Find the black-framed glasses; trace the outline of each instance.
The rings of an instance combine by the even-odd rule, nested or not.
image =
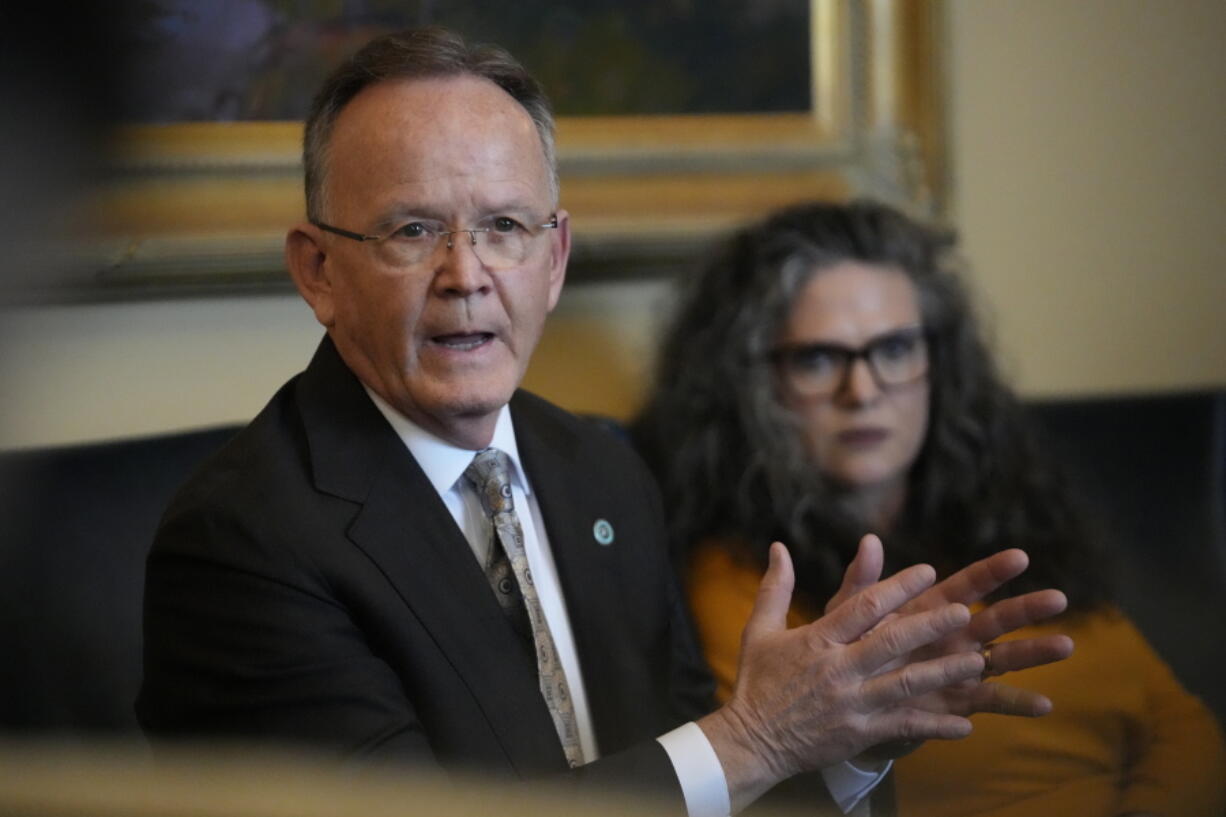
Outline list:
[[[770,358],[796,393],[806,396],[831,396],[842,387],[855,360],[864,359],[878,387],[887,390],[915,382],[927,375],[929,368],[928,343],[922,326],[908,326],[878,336],[858,348],[832,343],[796,343],[779,346],[770,353]]]
[[[470,228],[450,230],[442,222],[420,219],[405,223],[383,235],[370,235],[342,229],[319,221],[310,222],[320,229],[358,242],[372,242],[387,262],[395,266],[410,267],[420,264],[432,258],[445,237],[447,250],[453,249],[456,235],[464,233],[469,235],[471,245],[478,258],[485,267],[496,270],[517,266],[527,259],[537,238],[546,230],[558,228],[558,216],[554,212],[546,223],[529,226],[507,215],[489,216]]]

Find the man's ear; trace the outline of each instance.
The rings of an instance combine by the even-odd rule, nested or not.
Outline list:
[[[311,307],[319,323],[328,329],[334,324],[335,312],[332,281],[327,257],[322,244],[320,231],[312,224],[299,224],[287,233],[285,245],[285,260],[287,268],[299,293]]]
[[[548,310],[552,311],[559,298],[565,278],[569,255],[571,247],[571,236],[569,228],[569,213],[564,210],[557,211],[558,227],[549,231],[551,235]]]

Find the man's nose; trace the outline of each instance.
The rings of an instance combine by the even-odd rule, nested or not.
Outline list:
[[[435,284],[441,294],[462,297],[466,297],[488,291],[491,285],[488,271],[477,254],[477,234],[467,230],[459,230],[448,234],[438,251]]]

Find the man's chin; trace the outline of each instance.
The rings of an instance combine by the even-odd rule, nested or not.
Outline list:
[[[447,387],[441,390],[439,403],[447,408],[449,414],[458,418],[476,419],[491,414],[495,414],[509,402],[516,388],[516,384],[503,377],[478,376],[473,378],[467,378],[468,382]]]
[[[449,407],[448,414],[458,420],[472,422],[484,419],[496,419],[499,412],[509,401],[510,394],[503,398],[492,398],[484,400],[477,399],[453,404]]]
[[[510,400],[515,389],[494,390],[489,388],[481,390],[470,390],[444,395],[425,413],[429,415],[433,432],[447,439],[467,447],[485,447],[492,436],[500,411]]]

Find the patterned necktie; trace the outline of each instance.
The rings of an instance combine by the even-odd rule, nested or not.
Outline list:
[[[502,451],[490,448],[478,453],[464,473],[465,478],[477,492],[483,507],[492,522],[496,537],[509,562],[526,608],[535,646],[540,688],[570,765],[575,768],[583,763],[576,718],[567,682],[532,579],[523,544],[523,533],[514,508],[506,455]],[[508,577],[490,575],[491,582],[498,591]],[[490,569],[496,572],[500,559],[493,558]],[[511,593],[504,591],[499,594],[500,601]]]

